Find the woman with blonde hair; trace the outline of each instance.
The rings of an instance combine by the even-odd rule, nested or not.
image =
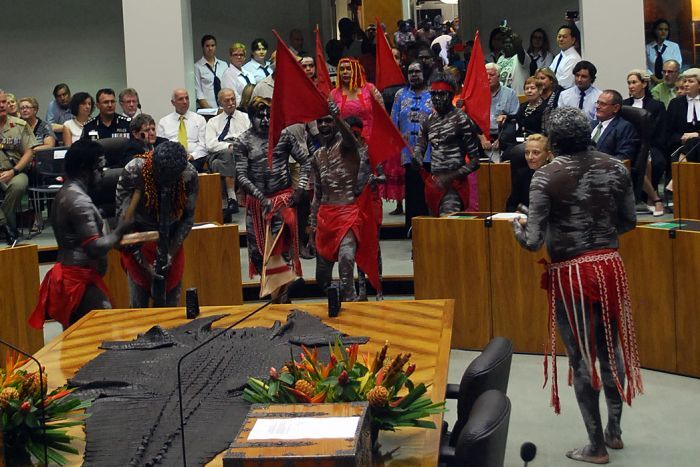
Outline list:
[[[665,129],[666,111],[664,105],[652,97],[650,90],[650,75],[646,70],[634,69],[627,74],[627,84],[630,97],[622,101],[624,105],[642,108],[650,113],[651,119],[650,126],[652,133],[649,137],[650,149],[643,185],[643,189],[647,196],[647,208],[655,216],[660,216],[664,214],[664,205],[656,190],[667,165],[665,154]]]
[[[529,190],[531,181],[535,171],[550,162],[553,157],[549,146],[547,137],[539,133],[528,135],[524,143],[524,148],[525,156],[523,160],[518,159],[511,161],[511,193],[507,201],[506,207],[506,211],[511,212],[529,207]]]

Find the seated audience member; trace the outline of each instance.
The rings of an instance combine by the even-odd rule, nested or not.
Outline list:
[[[17,100],[15,94],[11,93],[6,93],[7,101],[7,115],[17,118],[20,118]]]
[[[85,124],[90,120],[94,107],[94,100],[87,92],[77,92],[71,99],[69,107],[71,115],[74,117],[69,120],[66,120],[63,125],[63,145],[68,147],[81,138]]]
[[[221,88],[221,79],[228,66],[225,62],[216,57],[216,39],[213,35],[207,34],[201,38],[201,44],[203,55],[194,65],[195,85],[195,91],[197,108],[216,108],[216,95]]]
[[[39,294],[39,302],[32,314],[28,324],[35,328],[42,329],[45,320],[50,318],[60,322],[64,330],[94,309],[108,309],[112,307],[107,287],[102,278],[107,270],[107,253],[115,247],[129,228],[129,222],[121,221],[114,231],[105,232],[103,218],[88,193],[100,180],[104,166],[101,146],[94,141],[84,140],[75,143],[68,151],[65,158],[66,181],[55,197],[51,217],[51,222],[58,246],[58,263],[45,275]]]
[[[140,103],[139,96],[136,90],[132,88],[126,88],[120,92],[119,96],[119,100],[120,106],[126,117],[130,118],[134,118],[141,111],[141,107]]]
[[[684,147],[680,152],[679,160],[687,160],[691,162],[700,162],[700,149],[696,146],[700,141],[700,68],[690,68],[683,73],[685,95],[676,97],[670,101],[667,114],[667,130],[669,149],[675,151],[682,146]]]
[[[654,40],[646,44],[646,54],[647,68],[653,77],[655,82],[660,82],[663,78],[663,65],[666,60],[674,60],[678,63],[679,67],[682,66],[682,59],[679,47],[677,43],[667,40],[670,32],[670,24],[668,20],[664,19],[657,19],[653,24],[651,29]]]
[[[487,151],[495,151],[499,154],[492,154],[492,159],[497,162],[500,158],[500,149],[507,149],[501,147],[501,134],[505,128],[508,119],[513,117],[518,112],[519,102],[516,93],[512,89],[501,86],[499,79],[499,66],[493,63],[486,63],[486,69],[491,95],[490,120],[490,135],[480,135],[482,147]]]
[[[666,108],[668,108],[670,102],[677,94],[679,87],[676,83],[679,79],[680,73],[680,64],[674,60],[668,60],[663,64],[662,71],[662,80],[651,89],[651,93],[653,98],[663,103]]]
[[[531,181],[535,171],[553,159],[548,144],[548,138],[541,134],[536,133],[528,136],[524,144],[524,157],[512,160],[511,163],[511,193],[506,203],[506,211],[513,212],[529,206],[529,190]]]
[[[223,112],[207,121],[205,141],[208,154],[207,158],[209,171],[220,173],[225,179],[227,198],[227,206],[225,210],[225,222],[231,222],[231,215],[239,212],[239,206],[236,195],[235,184],[236,177],[234,156],[232,151],[233,143],[236,139],[251,126],[249,118],[246,114],[237,110],[235,92],[231,89],[224,88],[219,92],[218,101],[219,107],[223,109]]]
[[[535,77],[530,77],[525,81],[524,90],[526,101],[521,104],[515,117],[517,128],[517,132],[518,136],[526,137],[531,134],[541,133],[543,128],[542,121],[546,103],[542,100],[540,88]]]
[[[242,69],[251,77],[253,78],[253,84],[256,84],[272,74],[271,62],[266,58],[269,47],[267,42],[262,38],[257,38],[252,41],[251,46],[251,57],[249,61],[243,65]]]
[[[134,156],[146,153],[152,151],[160,144],[168,140],[164,138],[157,136],[156,131],[156,125],[154,119],[148,114],[140,113],[130,121],[130,129],[131,137],[124,148],[123,159],[123,163],[119,166],[124,167]]]
[[[300,29],[295,28],[290,31],[289,36],[289,49],[296,57],[301,57],[308,54],[304,49],[304,38],[303,34]]]
[[[581,56],[576,49],[577,44],[579,43],[580,35],[578,28],[572,24],[565,24],[560,27],[557,33],[557,43],[560,49],[560,53],[555,57],[549,67],[554,73],[560,86],[565,89],[571,88],[574,84],[574,75],[572,71],[575,65],[582,60]]]
[[[544,103],[543,120],[542,124],[543,132],[546,132],[549,115],[553,109],[557,107],[559,96],[562,90],[562,89],[558,84],[556,77],[551,69],[545,67],[537,70],[534,76],[536,79],[541,91],[541,97]]]
[[[0,230],[4,235],[8,245],[12,245],[17,239],[19,235],[16,228],[16,219],[15,212],[27,190],[28,184],[28,178],[26,172],[29,168],[33,157],[33,148],[38,144],[29,126],[24,120],[8,115],[7,106],[7,94],[0,88],[0,141],[2,141],[2,150],[0,150],[0,190],[5,193],[0,206]]]
[[[529,58],[525,53],[522,46],[522,40],[519,35],[507,28],[503,43],[503,54],[496,62],[500,69],[499,78],[501,85],[514,90],[518,94],[523,90],[525,81],[529,74]]]
[[[39,146],[34,147],[34,151],[56,147],[56,137],[49,124],[37,117],[39,106],[37,99],[33,97],[25,97],[19,100],[19,109],[21,118],[26,121],[33,133]]]
[[[542,28],[537,28],[531,32],[529,47],[526,51],[530,59],[529,68],[529,76],[534,76],[538,69],[549,66],[553,60],[553,56],[550,50],[550,46],[547,34]]]
[[[595,81],[597,72],[597,68],[590,62],[583,60],[577,63],[573,68],[572,73],[575,79],[575,86],[561,92],[558,102],[558,107],[576,107],[584,111],[590,121],[596,120],[596,102],[601,92],[599,89],[592,85]]]
[[[189,110],[190,102],[188,93],[186,89],[178,88],[173,91],[171,102],[175,111],[161,118],[157,126],[157,135],[174,142],[179,142],[186,150],[190,163],[201,173],[204,169],[204,163],[206,160],[206,149],[205,138],[206,120],[200,115]]]
[[[70,110],[71,93],[68,85],[64,83],[60,83],[55,86],[53,90],[54,99],[49,103],[45,120],[52,128],[53,132],[59,132],[63,131],[63,123],[73,118],[73,115]]]
[[[651,119],[650,129],[652,133],[649,137],[650,145],[650,160],[646,167],[646,174],[644,180],[644,190],[648,197],[646,203],[655,202],[656,206],[650,205],[648,210],[658,216],[663,214],[663,204],[657,193],[656,189],[666,168],[667,163],[665,155],[666,151],[666,135],[665,131],[666,113],[664,105],[652,97],[649,89],[650,77],[647,71],[636,69],[628,72],[627,83],[630,97],[623,101],[623,105],[646,109],[650,113]]]
[[[99,113],[84,125],[83,132],[80,138],[97,139],[101,139],[117,137],[129,138],[129,123],[130,119],[115,112],[116,104],[116,98],[114,90],[107,88],[98,90],[96,97],[96,103]]]
[[[239,42],[232,44],[229,48],[230,63],[228,67],[224,72],[221,79],[221,84],[222,88],[232,89],[236,95],[237,102],[240,102],[245,86],[255,86],[255,78],[251,76],[242,68],[246,58],[246,46]]]
[[[270,58],[270,66],[271,74],[260,80],[256,84],[251,95],[251,99],[257,97],[267,98],[272,99],[274,88],[274,84],[276,57],[276,51],[273,51]]]
[[[622,105],[622,97],[617,91],[609,89],[602,92],[596,101],[596,119],[593,123],[592,140],[597,150],[620,160],[628,159],[633,161],[638,155],[640,142],[639,137],[633,125],[618,115]]]

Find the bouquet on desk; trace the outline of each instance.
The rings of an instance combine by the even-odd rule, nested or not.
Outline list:
[[[60,452],[78,454],[77,450],[69,444],[74,437],[67,433],[67,428],[83,424],[86,417],[82,410],[89,406],[91,402],[84,402],[70,395],[72,391],[62,387],[47,393],[47,384],[46,373],[32,372],[22,369],[28,361],[21,359],[19,355],[8,354],[3,368],[0,368],[0,456],[4,456],[7,466],[29,464],[30,455],[39,461],[44,462],[44,445],[49,462],[65,465],[69,462]],[[45,421],[45,430],[41,423],[42,417]]]
[[[409,378],[415,370],[415,364],[409,363],[410,354],[399,354],[392,358],[387,358],[388,342],[373,358],[368,354],[363,357],[363,364],[358,361],[359,346],[355,344],[346,349],[339,340],[330,348],[331,354],[327,365],[318,360],[318,349],[310,350],[304,346],[299,361],[293,359],[285,364],[279,371],[270,367],[269,379],[265,381],[250,377],[243,398],[252,403],[322,403],[368,401],[373,424],[377,429],[394,431],[398,427],[410,426],[428,428],[435,428],[435,423],[424,418],[444,411],[444,402],[433,403],[425,394],[428,388],[422,383],[415,385]]]

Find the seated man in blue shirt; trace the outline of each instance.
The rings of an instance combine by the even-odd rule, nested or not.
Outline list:
[[[519,102],[516,92],[512,89],[500,85],[499,76],[500,70],[498,65],[493,63],[486,63],[486,71],[489,82],[491,97],[490,120],[490,136],[480,136],[482,146],[484,150],[497,152],[491,154],[491,159],[495,161],[500,160],[500,150],[506,148],[502,148],[500,142],[503,129],[507,121],[517,113],[519,106]]]

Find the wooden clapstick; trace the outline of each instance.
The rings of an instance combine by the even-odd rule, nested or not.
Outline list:
[[[153,242],[159,240],[159,233],[156,231],[146,231],[144,232],[138,232],[127,234],[123,236],[120,242],[120,246],[124,246],[142,243],[149,242]]]

